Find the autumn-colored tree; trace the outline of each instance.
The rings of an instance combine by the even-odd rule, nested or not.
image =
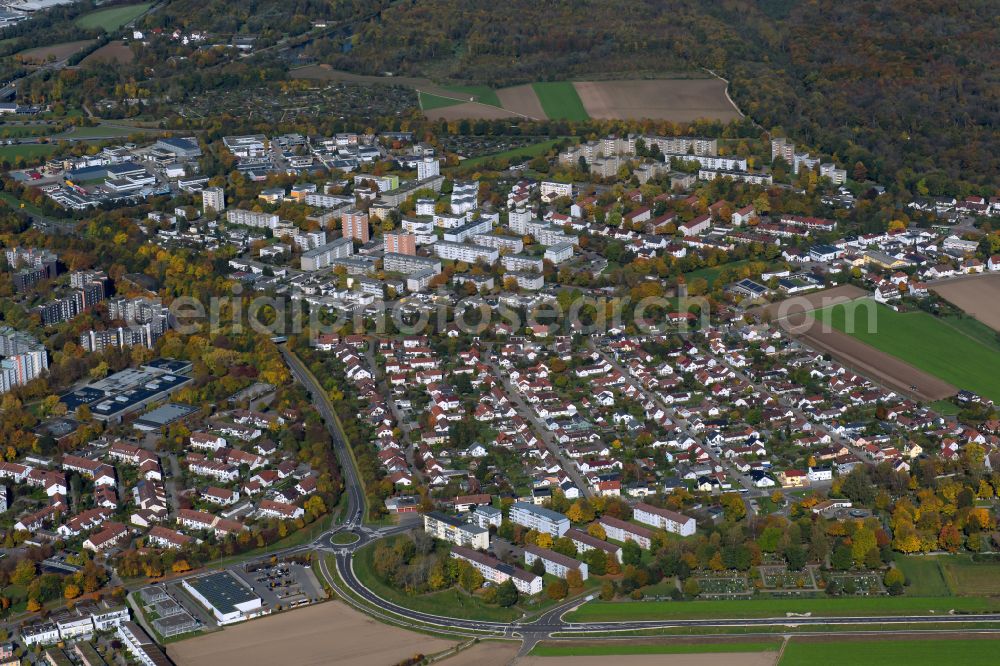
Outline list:
[[[80,588],[76,584],[70,583],[64,587],[64,597],[68,600],[75,599],[80,596],[81,592]]]
[[[583,580],[581,572],[577,569],[572,569],[567,572],[566,581],[569,587],[573,589],[579,589],[583,587]]]
[[[594,522],[589,525],[587,531],[589,535],[602,540],[606,540],[607,537],[606,532],[602,525],[600,523]]]
[[[962,535],[952,522],[948,522],[941,529],[938,536],[938,544],[941,549],[951,553],[957,552],[962,545],[963,541]]]

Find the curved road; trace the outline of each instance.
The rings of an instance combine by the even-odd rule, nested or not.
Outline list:
[[[334,526],[311,544],[291,550],[314,549],[335,553],[336,576],[328,570],[325,559],[320,558],[320,567],[329,584],[345,602],[384,621],[425,628],[429,625],[449,633],[471,636],[488,635],[523,638],[526,647],[555,633],[581,634],[686,627],[769,627],[816,626],[819,633],[825,625],[918,624],[955,624],[957,630],[965,623],[1000,622],[1000,614],[882,616],[846,617],[800,617],[689,619],[574,623],[563,620],[563,615],[586,601],[582,599],[570,600],[546,611],[531,621],[497,622],[443,616],[409,609],[382,598],[366,587],[353,572],[353,555],[356,550],[376,540],[392,534],[408,531],[409,527],[372,528],[363,526],[365,498],[353,459],[339,430],[328,396],[302,362],[283,345],[278,346],[295,378],[306,387],[320,413],[327,422],[342,469],[348,500],[347,519],[344,524]],[[357,542],[347,545],[333,543],[334,535],[348,531],[358,537]]]

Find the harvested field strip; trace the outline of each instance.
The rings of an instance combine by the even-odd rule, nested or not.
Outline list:
[[[943,298],[964,311],[995,331],[1000,332],[1000,274],[984,274],[946,281],[931,286],[931,290]]]
[[[873,305],[868,299],[862,299],[847,305],[840,305],[816,312],[819,319],[863,342],[959,388],[970,390],[1000,402],[1000,356],[995,348],[988,347],[925,312],[920,311],[900,313],[880,304]]]
[[[15,57],[23,62],[35,64],[42,64],[49,61],[50,58],[55,61],[61,61],[92,44],[96,41],[94,40],[81,40],[30,49],[15,54]]]
[[[547,82],[531,84],[546,114],[550,119],[587,120],[589,116],[572,82],[563,81],[559,82]]]
[[[592,118],[613,119],[649,119],[688,122],[700,119],[717,119],[725,122],[738,119],[742,116],[726,95],[726,82],[716,78],[692,79],[620,80],[612,81],[578,82],[574,84],[587,114]]]
[[[497,90],[497,95],[504,108],[532,119],[543,119],[547,116],[531,84],[526,84]]]
[[[251,664],[287,663],[299,666],[320,666],[332,663],[362,666],[382,666],[400,662],[417,654],[430,655],[449,649],[454,643],[379,623],[339,602],[328,602],[254,620],[167,646],[168,654],[178,666],[245,666]]]

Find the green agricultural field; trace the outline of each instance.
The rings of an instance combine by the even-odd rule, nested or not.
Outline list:
[[[465,101],[469,101],[467,97],[475,97],[475,101],[484,104],[486,104],[502,108],[502,104],[495,90],[485,85],[471,86],[453,86],[449,85],[444,87],[447,89],[465,97]]]
[[[98,10],[79,17],[75,22],[77,26],[86,29],[101,28],[108,32],[114,32],[139,16],[151,7],[153,3],[142,3],[134,5],[119,6]]]
[[[566,620],[572,622],[603,622],[672,619],[735,618],[746,617],[781,617],[788,613],[811,613],[815,616],[915,615],[946,613],[951,610],[970,612],[992,612],[1000,609],[1000,600],[977,597],[904,597],[884,597],[763,599],[704,601],[669,601],[611,602],[591,601],[566,615]]]
[[[922,311],[899,313],[881,304],[875,305],[875,320],[869,329],[870,300],[861,300],[817,311],[815,315],[840,330],[873,347],[896,357],[961,389],[971,390],[995,401],[1000,400],[1000,344],[988,345],[965,334],[961,330]],[[853,330],[848,331],[849,307],[853,312]]]
[[[933,664],[971,666],[984,666],[997,664],[1000,639],[945,639],[889,640],[881,638],[873,641],[829,641],[807,642],[792,639],[785,648],[779,666],[881,666],[916,666]]]
[[[419,103],[422,110],[430,110],[463,104],[461,100],[449,98],[423,92],[418,92]]]
[[[588,120],[589,116],[573,84],[567,81],[553,82],[533,83],[532,86],[546,114],[551,119],[582,120]]]
[[[744,642],[692,644],[682,643],[643,644],[610,641],[597,645],[549,644],[542,643],[535,646],[528,656],[551,657],[600,656],[671,654],[739,653],[777,651],[781,648],[779,642]]]
[[[941,597],[953,595],[943,576],[940,557],[914,556],[897,556],[896,564],[905,576],[908,584],[906,590],[908,595],[920,597]]]

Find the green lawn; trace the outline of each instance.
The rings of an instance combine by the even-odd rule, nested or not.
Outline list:
[[[759,617],[781,617],[788,613],[811,613],[816,616],[917,615],[946,613],[950,610],[973,612],[992,612],[1000,609],[1000,600],[977,597],[952,598],[904,597],[881,597],[766,599],[707,601],[589,602],[566,615],[567,622],[592,622],[642,620]]]
[[[961,409],[959,406],[949,400],[940,400],[929,403],[928,407],[943,416],[954,416],[960,413]]]
[[[1000,335],[987,325],[972,317],[968,316],[948,316],[938,318],[938,320],[943,322],[962,333],[986,346],[1000,351]]]
[[[79,17],[75,22],[77,26],[86,29],[102,28],[109,33],[117,30],[127,23],[135,19],[152,6],[153,3],[140,3],[142,4],[119,6],[94,11]]]
[[[469,86],[450,86],[444,86],[447,90],[455,92],[467,97],[475,97],[477,102],[502,108],[502,104],[495,90],[485,85]]]
[[[409,595],[402,591],[383,583],[375,574],[373,567],[375,544],[371,544],[357,551],[353,559],[354,572],[358,579],[375,594],[389,601],[412,610],[452,617],[472,618],[488,621],[508,622],[520,617],[521,611],[516,608],[505,608],[487,604],[477,597],[454,588],[438,592],[416,595]]]
[[[331,539],[332,544],[345,545],[354,543],[359,540],[357,536],[350,532],[341,532],[334,535]]]
[[[983,666],[997,664],[1000,642],[996,639],[964,639],[890,640],[881,638],[871,641],[834,641],[804,642],[792,639],[786,647],[779,666],[870,666],[913,666],[937,664],[944,665]]]
[[[422,110],[430,110],[452,106],[464,103],[460,100],[454,99],[423,92],[418,93],[420,106]]]
[[[53,138],[80,139],[122,137],[132,134],[138,134],[143,133],[143,129],[118,127],[112,126],[99,125],[91,127],[76,127],[69,131]]]
[[[575,88],[571,82],[565,81],[558,82],[545,82],[531,84],[546,115],[551,119],[588,120],[589,116],[581,101]]]
[[[584,645],[540,643],[532,649],[528,656],[551,657],[597,656],[668,654],[737,653],[776,651],[780,649],[780,642],[745,642],[693,644],[686,643],[640,644],[610,641],[600,645]]]
[[[922,311],[899,313],[881,304],[875,304],[873,311],[874,320],[869,327],[869,312],[873,303],[868,299],[860,299],[854,302],[817,311],[815,315],[835,328],[848,333],[857,339],[913,365],[962,389],[968,389],[1000,402],[1000,345],[987,345],[962,333],[956,328]],[[849,325],[852,313],[853,325]]]
[[[897,556],[895,562],[905,576],[908,583],[907,594],[914,596],[933,597],[951,596],[951,592],[944,578],[938,557],[918,556]]]
[[[490,155],[486,155],[468,159],[461,162],[460,167],[478,166],[492,160],[507,159],[513,161],[517,158],[530,159],[547,153],[560,139],[552,139],[529,145],[521,148],[517,148]]]
[[[941,575],[951,593],[959,596],[990,595],[1000,595],[1000,563],[977,563],[972,561],[969,555],[956,555],[938,557]]]
[[[0,201],[2,201],[11,208],[17,210],[22,210],[32,215],[39,216],[44,216],[42,210],[37,206],[29,202],[23,202],[8,192],[0,192]],[[23,209],[21,207],[23,203]]]
[[[41,158],[46,158],[56,151],[57,145],[49,143],[47,144],[27,144],[0,146],[0,159],[12,163],[19,156],[27,160],[31,160]]]

